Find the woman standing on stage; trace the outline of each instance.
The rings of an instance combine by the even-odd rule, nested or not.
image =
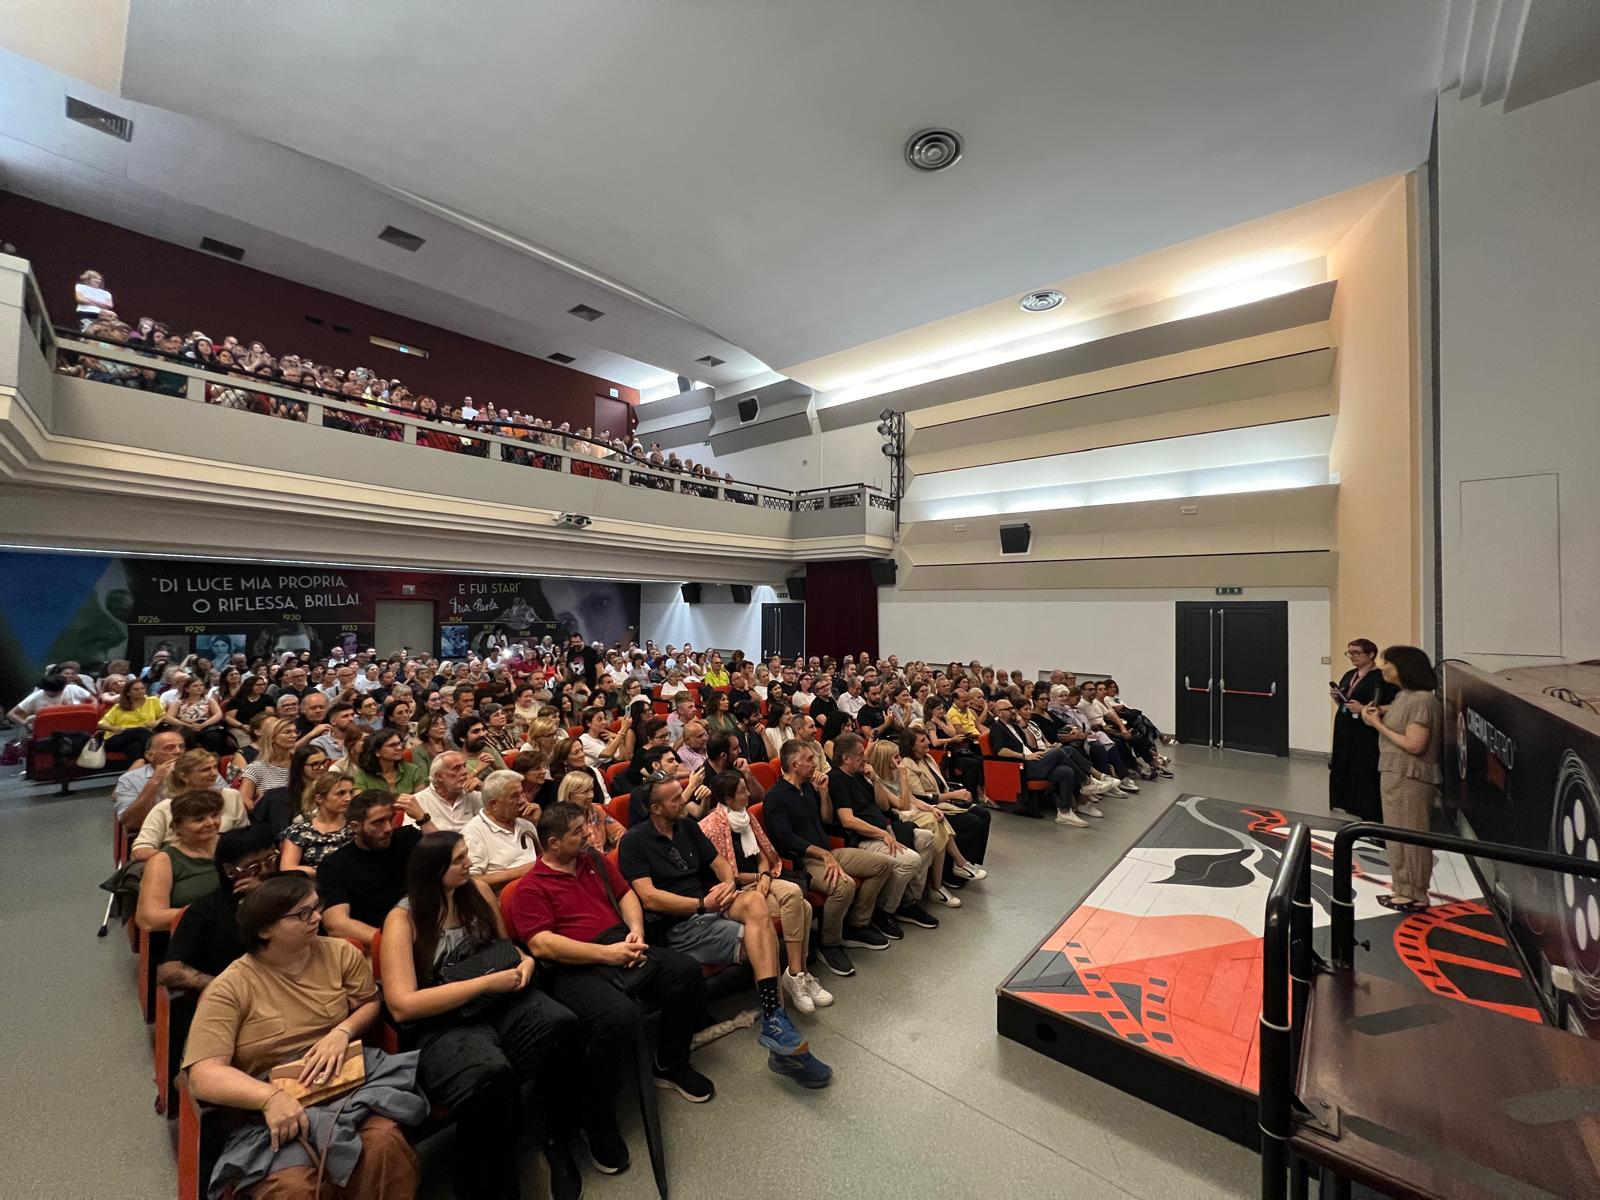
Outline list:
[[[1383,820],[1379,784],[1379,734],[1363,721],[1362,712],[1370,703],[1385,708],[1392,702],[1399,689],[1387,682],[1377,663],[1377,648],[1374,642],[1360,637],[1348,643],[1346,655],[1352,665],[1329,694],[1340,705],[1335,717],[1329,783],[1329,806],[1344,811],[1363,821]]]
[[[1400,692],[1384,711],[1375,703],[1363,709],[1362,720],[1380,735],[1379,758],[1383,820],[1388,825],[1422,831],[1429,829],[1432,809],[1441,792],[1442,776],[1439,764],[1439,745],[1442,716],[1435,670],[1426,653],[1415,646],[1391,646],[1382,653],[1383,678]],[[1401,844],[1391,839],[1387,847],[1393,895],[1379,896],[1379,904],[1405,913],[1426,910],[1434,855],[1428,848]]]

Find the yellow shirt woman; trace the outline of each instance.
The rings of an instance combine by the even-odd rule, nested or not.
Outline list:
[[[147,696],[141,703],[131,708],[125,708],[120,704],[114,705],[101,716],[98,723],[101,728],[119,729],[149,727],[164,716],[164,707],[156,696]]]

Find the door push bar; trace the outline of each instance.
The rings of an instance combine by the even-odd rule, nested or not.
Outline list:
[[[1277,688],[1277,681],[1272,682],[1269,691],[1261,691],[1238,689],[1227,689],[1224,681],[1220,681],[1223,695],[1242,695],[1269,698],[1275,697]]]
[[[1205,694],[1209,694],[1212,687],[1213,680],[1208,678],[1206,686],[1203,688],[1191,686],[1189,676],[1184,676],[1184,686],[1186,691],[1191,692]]]

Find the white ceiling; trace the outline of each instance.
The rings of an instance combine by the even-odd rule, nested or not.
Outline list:
[[[779,370],[1416,166],[1426,156],[1447,7],[1431,2],[1292,0],[985,0],[699,0],[695,3],[439,3],[435,0],[391,0],[380,8],[306,0],[231,6],[226,20],[197,19],[191,2],[132,0],[123,91],[134,99],[203,115],[473,216],[634,286]],[[908,133],[945,123],[967,137],[967,156],[946,174],[921,177],[899,159]]]

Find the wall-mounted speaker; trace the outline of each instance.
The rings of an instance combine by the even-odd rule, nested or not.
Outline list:
[[[698,604],[701,600],[702,585],[696,581],[692,583],[685,583],[681,585],[681,592],[683,600],[689,604]]]
[[[874,584],[879,587],[891,586],[895,584],[897,576],[897,561],[893,559],[872,560],[870,568]]]
[[[751,602],[754,588],[750,585],[731,584],[730,588],[733,602],[739,604],[747,604]]]
[[[1007,555],[1023,555],[1028,553],[1031,543],[1031,526],[1027,523],[1018,523],[1014,524],[1002,524],[999,528],[1001,553]]]
[[[754,395],[739,399],[737,406],[738,421],[742,424],[755,420],[759,412],[759,399]]]
[[[796,576],[785,579],[787,595],[792,600],[801,601],[805,600],[805,576]]]

